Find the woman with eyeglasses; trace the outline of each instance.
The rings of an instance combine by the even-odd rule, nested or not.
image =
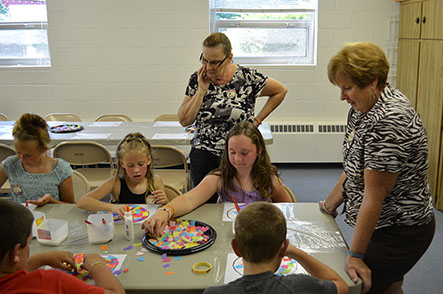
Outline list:
[[[196,128],[190,153],[191,175],[194,188],[213,169],[218,168],[225,143],[225,138],[229,130],[236,124],[242,121],[251,121],[257,126],[281,103],[287,92],[286,87],[276,80],[268,77],[252,69],[232,63],[233,55],[230,41],[224,33],[212,33],[203,42],[203,50],[199,59],[202,65],[199,70],[192,74],[185,92],[185,97],[178,111],[179,120],[182,126],[194,124]],[[265,96],[269,97],[261,110],[255,115],[255,103],[258,96]],[[214,203],[218,200],[216,193],[207,203]]]

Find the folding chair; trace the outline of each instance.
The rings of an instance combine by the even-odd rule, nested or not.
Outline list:
[[[81,118],[74,114],[70,113],[50,113],[52,114],[48,114],[45,118],[46,121],[59,121],[76,122],[80,122],[82,121]]]
[[[90,185],[91,189],[93,189],[99,186],[107,179],[113,176],[114,172],[114,167],[111,155],[107,148],[101,144],[91,141],[66,141],[54,146],[53,153],[54,158],[62,158],[68,162],[87,179]],[[105,164],[110,167],[87,167],[75,168],[75,166],[85,166],[98,165],[100,164]]]
[[[174,198],[182,194],[179,190],[172,186],[167,184],[165,184],[165,192],[167,197],[169,201],[173,200]]]
[[[0,162],[2,161],[8,157],[16,154],[16,151],[11,147],[5,144],[1,144],[0,142]],[[0,189],[0,193],[9,193],[10,191],[10,184],[8,180],[7,180]]]
[[[9,121],[8,117],[4,114],[2,113],[0,113],[0,121]]]
[[[73,185],[75,202],[78,202],[79,199],[90,191],[90,186],[88,181],[81,173],[76,170],[74,170],[74,172],[72,176],[72,181]]]
[[[132,120],[131,118],[125,115],[121,114],[106,114],[100,116],[95,119],[96,123],[98,121],[116,121],[131,122]]]
[[[172,146],[162,145],[152,145],[152,161],[154,173],[160,176],[165,184],[173,186],[182,192],[186,192],[189,188],[189,178],[187,161],[184,153],[180,150]]]
[[[287,187],[284,183],[283,185],[287,193],[290,197],[291,198],[291,202],[296,203],[296,199],[294,193],[289,189],[291,188]]]
[[[157,121],[178,121],[178,115],[176,114],[163,114],[158,116],[154,119],[155,123]]]

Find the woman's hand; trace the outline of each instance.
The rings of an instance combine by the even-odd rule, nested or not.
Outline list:
[[[125,209],[125,205],[122,205],[112,204],[112,209],[110,210],[114,213],[118,214],[121,219],[124,219]]]
[[[206,68],[207,67],[203,66],[198,70],[198,84],[199,88],[203,90],[205,92],[208,90],[210,81],[206,73]]]
[[[156,190],[152,192],[152,197],[154,201],[155,204],[165,204],[169,202],[168,197],[167,199],[166,193],[162,190]]]
[[[151,217],[144,221],[142,225],[142,229],[143,229],[151,234],[155,235],[159,238],[163,233],[164,227],[166,226],[168,222],[169,216],[168,212],[163,210],[157,210],[157,212]]]
[[[322,201],[319,201],[319,204],[320,210],[334,217],[334,218],[338,215],[338,211],[337,209],[333,210],[329,210],[326,206],[325,204],[326,200]]]
[[[362,282],[362,292],[360,293],[367,293],[370,289],[372,285],[371,282],[371,271],[362,259],[350,256],[347,256],[347,257],[345,265],[345,269],[351,279],[354,283],[357,283],[359,277],[361,278]]]
[[[46,264],[54,268],[55,268],[72,272],[77,272],[77,270],[75,260],[73,255],[71,252],[61,251],[51,251]]]
[[[51,195],[48,193],[37,200],[29,200],[27,201],[28,203],[36,205],[40,207],[43,206],[49,202],[50,202],[51,198]]]

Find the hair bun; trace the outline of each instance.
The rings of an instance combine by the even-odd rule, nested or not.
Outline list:
[[[39,116],[35,114],[26,113],[21,116],[18,122],[20,128],[24,130],[26,133],[31,134],[36,134],[39,128],[40,129],[47,130],[48,126],[45,120]]]

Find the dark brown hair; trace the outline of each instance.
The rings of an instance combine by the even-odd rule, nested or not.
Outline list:
[[[50,136],[48,130],[48,126],[45,120],[36,114],[24,113],[15,124],[12,132],[14,139],[18,140],[22,142],[32,141],[33,140],[37,141],[40,148],[50,148]]]

